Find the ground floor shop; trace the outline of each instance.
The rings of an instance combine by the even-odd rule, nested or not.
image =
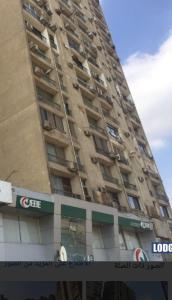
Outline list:
[[[2,196],[3,187],[1,187],[1,194],[0,200],[1,204],[0,211],[0,260],[3,261],[58,261],[58,260],[71,261],[162,261],[162,256],[158,254],[152,254],[152,242],[157,240],[157,233],[155,230],[155,224],[150,219],[143,217],[139,217],[133,214],[125,213],[119,213],[117,209],[99,204],[93,203],[59,195],[50,195],[38,193],[14,187],[7,191]]]

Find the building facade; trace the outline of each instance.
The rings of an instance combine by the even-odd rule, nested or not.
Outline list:
[[[47,246],[46,251],[41,252],[41,259],[51,256],[54,260],[55,253],[63,244],[67,249],[68,257],[75,259],[82,257],[92,257],[96,260],[133,260],[133,251],[137,248],[144,249],[150,260],[156,260],[151,251],[151,241],[159,240],[172,241],[172,211],[140,120],[130,93],[126,80],[98,0],[14,0],[9,4],[4,0],[0,2],[0,20],[1,24],[0,35],[1,42],[0,55],[0,136],[1,140],[0,151],[0,180],[9,181],[22,192],[23,188],[36,193],[35,198],[31,192],[31,197],[44,201],[48,199],[54,203],[53,214],[45,217],[46,225],[42,224],[42,230],[52,231],[50,235],[45,234],[43,241]]]

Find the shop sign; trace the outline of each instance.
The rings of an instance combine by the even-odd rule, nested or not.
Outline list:
[[[53,213],[54,211],[54,203],[52,202],[41,200],[36,199],[23,196],[17,196],[16,203],[16,207],[19,208],[32,211],[38,211],[48,213]]]
[[[137,262],[148,262],[149,260],[149,259],[146,253],[143,249],[139,248],[136,248],[134,251],[133,256],[133,260]]]
[[[152,230],[153,228],[152,223],[143,221],[136,220],[122,217],[120,217],[118,218],[119,224],[120,226],[125,227],[138,228],[136,229]]]
[[[0,181],[0,202],[7,203],[7,204],[11,204],[13,202],[12,199],[12,187],[11,183],[3,181]]]

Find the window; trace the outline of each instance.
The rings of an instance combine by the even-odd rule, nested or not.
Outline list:
[[[88,120],[90,127],[95,128],[97,127],[97,120],[95,120],[95,119],[88,116]]]
[[[70,132],[72,136],[72,137],[76,139],[77,138],[74,125],[72,122],[69,122],[69,126]]]
[[[141,210],[138,198],[133,196],[128,196],[128,201],[130,208],[135,209]]]
[[[53,175],[52,178],[52,188],[55,193],[67,196],[71,196],[72,195],[72,191],[70,179],[69,178],[59,177],[60,176]]]
[[[122,175],[123,181],[128,183],[129,181],[129,174],[125,173],[120,174]]]
[[[107,143],[107,141],[103,139],[98,137],[99,136],[93,136],[93,138],[95,145],[97,151],[103,153],[103,154],[107,154],[109,153]]]
[[[112,137],[117,138],[119,137],[118,129],[114,127],[113,128],[110,124],[109,126],[108,124],[107,129],[108,132]]]
[[[64,245],[67,251],[68,255],[68,260],[73,261],[81,260],[85,257],[86,253],[86,227],[85,220],[71,218],[63,217],[61,222],[61,241],[62,245]]]
[[[123,250],[127,250],[126,243],[123,231],[121,229],[119,232],[119,239],[120,249]]]
[[[64,133],[64,127],[62,118],[61,118],[58,116],[42,108],[40,108],[42,122],[44,123],[45,120],[50,122],[51,125],[52,123],[52,127]]]
[[[147,155],[147,150],[145,145],[141,143],[138,143],[139,148],[140,152]]]
[[[160,213],[162,217],[169,218],[168,208],[166,206],[162,206],[161,204],[160,209]]]
[[[110,168],[105,165],[101,164],[100,163],[100,167],[102,175],[109,176],[107,177],[112,177],[111,171]]]
[[[59,163],[63,165],[63,163],[64,165],[66,161],[65,160],[65,156],[64,149],[56,146],[52,144],[46,144],[47,148],[48,159],[51,161],[54,161]]]
[[[125,239],[127,248],[129,250],[133,250],[137,248],[140,248],[141,246],[139,238],[137,233],[133,231],[125,231],[124,234]]]
[[[9,215],[5,214],[3,217],[4,227],[4,236],[5,242],[22,243],[33,243],[37,244],[41,243],[40,231],[39,218],[35,218],[26,216],[17,216]]]

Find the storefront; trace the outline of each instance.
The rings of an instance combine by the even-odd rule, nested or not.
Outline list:
[[[0,218],[0,237],[1,241],[0,246],[0,261],[26,261],[53,260],[53,224],[54,204],[50,196],[33,192],[18,188],[11,189],[12,201],[9,205],[4,205],[1,207]]]
[[[67,255],[67,260],[72,261],[81,261],[86,260],[86,210],[84,209],[79,208],[66,205],[62,205],[61,208],[61,244],[65,247]]]
[[[161,256],[152,254],[152,242],[156,240],[155,235],[153,229],[153,223],[148,220],[143,220],[131,218],[127,217],[119,216],[118,220],[119,226],[119,236],[120,256],[120,260],[125,261],[153,261],[162,260]]]
[[[92,211],[92,229],[93,241],[92,243],[94,260],[97,261],[106,261],[110,260],[111,253],[114,249],[114,216],[110,214],[106,214],[101,212],[96,211]]]

